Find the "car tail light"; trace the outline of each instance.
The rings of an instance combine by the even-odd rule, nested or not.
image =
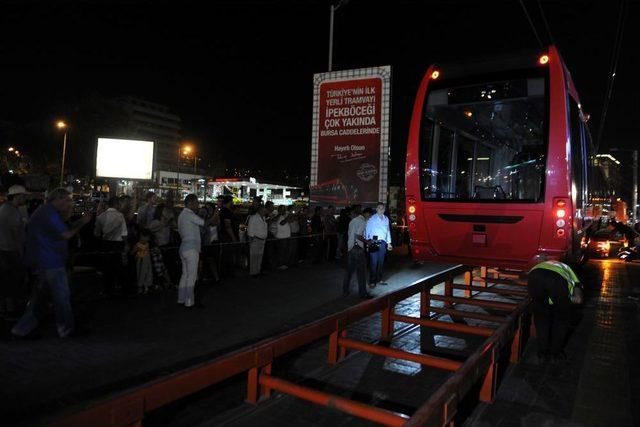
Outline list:
[[[556,235],[559,237],[564,237],[565,233],[565,230],[562,228],[560,228],[556,230]]]

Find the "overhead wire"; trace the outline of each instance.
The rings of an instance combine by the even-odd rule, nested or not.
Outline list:
[[[524,0],[519,0],[521,6],[524,13],[535,36],[535,37],[539,44],[541,48],[545,46],[544,45],[541,40],[533,22],[523,1]]]
[[[608,109],[612,96],[615,80],[621,48],[626,20],[626,0],[621,0],[621,3],[618,17],[615,42],[610,65],[604,102],[596,142],[596,152],[598,152],[602,141]]]
[[[540,13],[541,16],[543,21],[550,44],[555,45],[555,42],[543,9],[540,0],[536,0]]]

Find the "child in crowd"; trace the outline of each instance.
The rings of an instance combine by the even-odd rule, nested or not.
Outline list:
[[[153,235],[149,243],[150,249],[150,254],[153,267],[153,271],[155,276],[162,284],[162,286],[155,285],[153,289],[157,290],[175,288],[176,286],[171,283],[170,277],[164,261],[164,259],[160,247],[156,243],[155,239]]]
[[[141,229],[139,233],[139,239],[133,249],[136,261],[136,268],[138,291],[138,295],[148,293],[153,284],[153,273],[150,247],[151,233],[146,229]]]

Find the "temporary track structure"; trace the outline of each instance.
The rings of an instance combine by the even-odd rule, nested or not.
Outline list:
[[[394,426],[450,426],[464,397],[473,390],[479,389],[479,400],[492,402],[498,386],[498,368],[505,361],[517,364],[526,338],[529,315],[529,301],[520,275],[493,270],[482,267],[475,276],[472,267],[459,265],[447,269],[394,292],[364,302],[338,313],[312,322],[282,334],[123,392],[115,396],[65,412],[48,421],[57,426],[121,427],[142,425],[145,414],[232,377],[245,373],[247,377],[247,401],[258,405],[275,391],[299,398],[383,425]],[[339,364],[349,351],[358,351],[390,358],[406,360],[453,373],[443,385],[413,414],[402,414],[293,383],[277,376],[272,365],[276,359],[324,338],[329,340],[328,363]],[[439,356],[409,352],[390,347],[396,323],[410,324],[432,329],[485,337],[484,343],[464,361]],[[380,341],[373,344],[348,337],[348,329],[357,322],[379,313],[382,321]],[[416,295],[420,295],[420,318],[396,314],[396,304]],[[497,324],[496,328],[465,323],[461,319],[474,319]],[[508,296],[512,303],[482,298],[478,295]],[[444,283],[444,296],[432,293],[433,287]],[[464,310],[466,305],[491,310],[491,313]],[[441,307],[431,306],[431,300],[444,302]],[[454,283],[454,278],[464,276],[464,284]],[[453,289],[464,290],[463,296],[454,296]],[[441,320],[441,315],[449,315],[455,322]]]

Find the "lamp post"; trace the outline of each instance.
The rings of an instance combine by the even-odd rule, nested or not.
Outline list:
[[[330,16],[329,43],[328,66],[328,71],[332,71],[333,53],[334,24],[334,15],[336,10],[340,7],[347,4],[349,0],[340,0],[337,5],[331,4],[330,9]]]
[[[632,201],[632,224],[636,224],[637,220],[638,191],[638,150],[625,149],[615,148],[611,148],[610,151],[617,152],[625,151],[632,152],[632,168],[633,178]]]
[[[179,165],[181,157],[187,157],[192,153],[193,153],[194,159],[194,175],[196,174],[197,160],[197,158],[195,154],[195,151],[192,145],[181,145],[183,146],[179,146],[178,153],[178,181],[179,179]],[[193,186],[195,188],[196,188],[194,184]]]
[[[61,120],[56,123],[56,127],[60,130],[64,130],[63,144],[61,165],[60,178],[59,185],[62,186],[63,182],[64,175],[65,161],[66,156],[67,134],[67,125],[63,120],[62,122]]]

